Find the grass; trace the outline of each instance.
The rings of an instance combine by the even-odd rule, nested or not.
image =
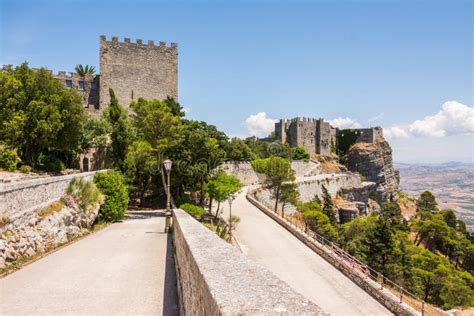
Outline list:
[[[93,233],[100,231],[108,226],[113,223],[105,222],[100,222],[93,225],[90,231],[85,234],[69,240],[63,243],[57,245],[53,247],[46,248],[41,252],[29,257],[23,256],[14,261],[10,263],[6,264],[6,266],[0,269],[0,278],[2,278],[9,274],[14,272],[29,264],[30,264],[54,252],[59,250],[68,245],[72,243],[80,240],[88,236]]]
[[[65,205],[63,201],[57,201],[42,209],[38,212],[39,217],[42,219],[43,219],[61,210],[65,207]]]

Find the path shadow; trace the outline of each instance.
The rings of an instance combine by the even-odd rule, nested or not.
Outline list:
[[[158,210],[155,210],[151,211],[128,211],[125,215],[124,220],[134,220],[147,219],[155,217],[165,217],[164,211]]]
[[[165,275],[163,301],[163,315],[168,316],[175,316],[179,315],[179,308],[177,290],[177,281],[175,265],[173,250],[172,234],[167,234],[166,262],[165,267]]]

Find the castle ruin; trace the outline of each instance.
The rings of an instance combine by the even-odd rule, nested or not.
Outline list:
[[[336,151],[338,139],[338,136],[343,134],[346,130],[340,130],[331,126],[329,122],[325,122],[322,118],[317,119],[313,118],[301,118],[297,117],[292,119],[283,119],[275,123],[275,140],[290,145],[290,147],[295,147],[299,146],[304,148],[307,152],[317,154],[328,155]],[[350,129],[349,130],[357,135],[356,142],[375,143],[383,138],[383,131],[381,127]]]
[[[119,41],[118,37],[113,37],[108,41],[103,34],[100,38],[100,73],[92,77],[81,77],[77,73],[61,71],[52,75],[58,80],[64,83],[66,87],[77,90],[82,97],[85,109],[93,113],[100,113],[106,108],[110,101],[109,88],[113,89],[120,104],[126,107],[133,101],[139,98],[164,100],[168,98],[178,99],[177,82],[178,51],[177,44],[173,43],[169,46],[164,42],[160,42],[157,46],[154,41],[150,40],[145,44],[140,38],[133,42],[128,38],[124,38],[123,42]]]

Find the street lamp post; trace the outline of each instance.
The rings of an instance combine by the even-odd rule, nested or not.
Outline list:
[[[172,215],[171,211],[170,198],[170,176],[172,164],[172,160],[166,159],[163,163],[167,176],[166,194],[167,194],[166,210],[165,215],[165,228],[164,233],[168,233],[170,229],[171,215]]]
[[[232,203],[235,198],[232,194],[228,199],[229,207],[229,233],[230,241],[232,244]]]

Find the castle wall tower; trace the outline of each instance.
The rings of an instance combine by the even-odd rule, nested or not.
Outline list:
[[[176,99],[178,95],[177,88],[177,79],[178,51],[176,43],[171,43],[171,46],[167,46],[165,42],[160,42],[158,46],[150,39],[145,45],[141,39],[137,39],[136,43],[132,43],[129,38],[125,38],[123,42],[119,42],[118,37],[113,37],[109,42],[105,36],[100,36],[100,109],[102,110],[110,103],[109,88],[113,89],[119,101],[124,107],[128,107],[132,101],[142,97],[148,99],[156,99],[163,100],[169,97]]]

